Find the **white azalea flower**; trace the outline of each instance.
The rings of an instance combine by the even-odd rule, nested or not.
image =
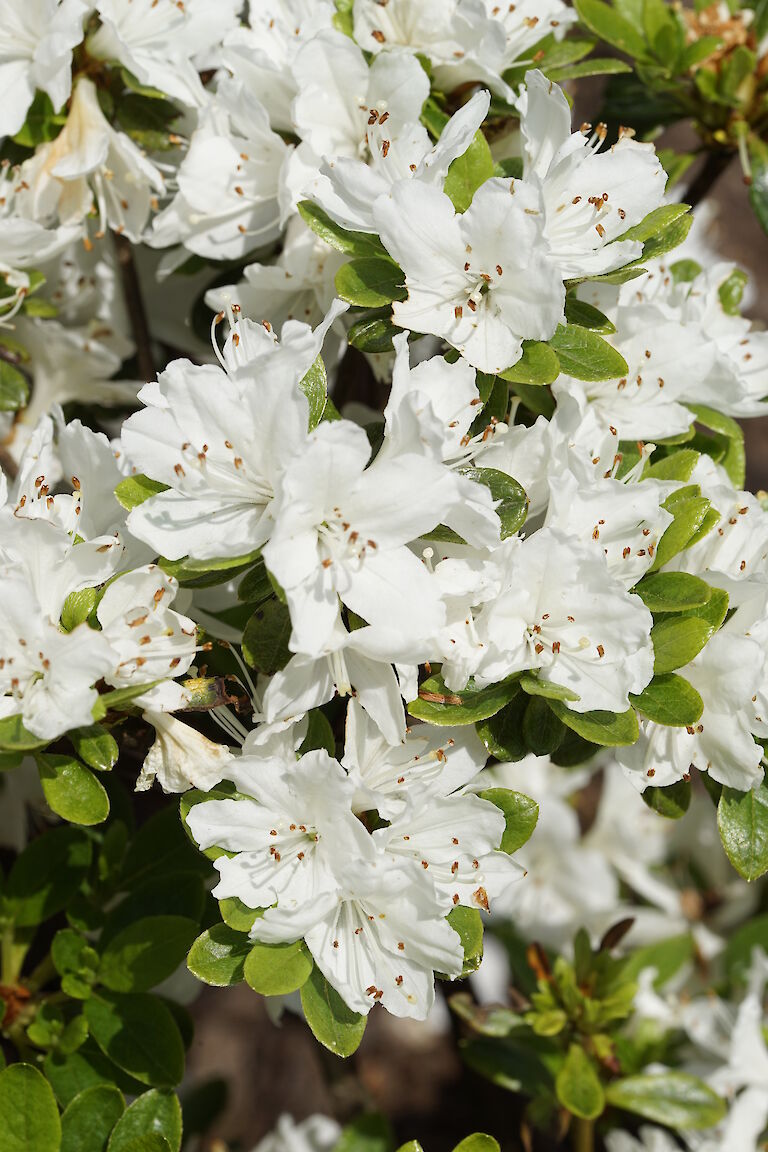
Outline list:
[[[374,118],[372,109],[366,129],[368,152],[367,163],[356,157],[341,155],[326,159],[320,170],[322,178],[312,186],[312,196],[339,224],[348,229],[372,233],[379,232],[372,207],[378,197],[387,194],[395,182],[411,179],[442,188],[451,162],[466,151],[489,111],[490,95],[481,91],[454,114],[444,128],[438,141],[433,145],[425,128],[419,122],[398,120],[386,110],[387,101],[383,102],[384,109]]]
[[[290,1115],[285,1114],[280,1116],[273,1130],[254,1148],[251,1152],[332,1152],[341,1135],[341,1127],[328,1116],[319,1114],[313,1115],[297,1124]]]
[[[592,135],[581,131],[571,134],[571,109],[561,89],[538,71],[526,72],[526,85],[519,102],[524,150],[524,179],[540,186],[544,210],[544,233],[549,244],[551,261],[564,279],[604,273],[623,266],[642,255],[642,243],[616,239],[663,203],[667,177],[652,146],[623,137],[604,154],[598,151],[605,139],[605,127],[601,124]]]
[[[55,111],[59,111],[69,96],[71,88],[72,49],[82,40],[84,18],[91,6],[85,0],[3,0],[0,4],[0,91],[3,95],[0,110],[0,136],[14,136],[22,127],[37,89],[44,90],[52,102]]]
[[[397,743],[390,743],[367,715],[359,699],[351,699],[347,707],[345,748],[342,763],[356,787],[353,808],[360,813],[373,808],[389,820],[405,813],[408,798],[428,796],[443,797],[462,792],[482,770],[489,755],[472,726],[434,728],[425,724],[417,724],[407,729],[403,738]]]
[[[155,740],[146,756],[135,787],[137,791],[146,791],[156,779],[165,793],[180,793],[192,788],[208,791],[226,777],[233,755],[227,746],[213,742],[179,719],[164,712],[151,709],[143,713],[143,718],[155,728]]]
[[[105,60],[117,60],[144,85],[156,88],[185,105],[198,108],[206,103],[206,93],[199,76],[199,68],[208,67],[217,59],[215,51],[228,31],[236,26],[240,0],[218,0],[214,6],[206,0],[186,0],[181,6],[174,0],[98,0],[96,6],[102,25],[88,40],[88,50],[92,55]]]
[[[488,372],[502,372],[521,357],[523,339],[549,340],[563,315],[564,289],[560,276],[546,260],[546,242],[543,235],[543,209],[539,191],[524,182],[492,178],[479,188],[468,211],[458,216],[447,196],[437,189],[413,180],[394,185],[391,195],[377,200],[374,213],[383,243],[405,272],[409,298],[393,306],[394,320],[402,327],[441,336],[458,349],[471,365]]]
[[[203,112],[177,174],[178,192],[169,205],[155,218],[148,242],[152,247],[164,248],[181,244],[185,250],[213,260],[236,259],[277,239],[280,229],[277,195],[280,172],[288,151],[287,144],[271,129],[266,111],[251,94],[234,80],[222,79],[214,100]]]
[[[39,146],[34,156],[22,166],[21,176],[28,188],[19,201],[20,207],[35,219],[45,223],[75,224],[81,222],[92,209],[94,197],[98,208],[100,236],[109,226],[137,243],[146,225],[154,195],[164,190],[164,180],[159,170],[127,135],[112,128],[100,108],[96,86],[85,77],[80,77],[75,84],[66,124],[54,141]]]
[[[629,595],[590,545],[554,529],[546,528],[522,542],[513,539],[504,545],[498,554],[503,573],[501,593],[474,616],[478,643],[478,661],[474,679],[481,684],[493,683],[524,669],[538,669],[543,677],[573,691],[579,698],[568,705],[578,712],[600,709],[623,713],[629,706],[628,694],[640,692],[652,678],[653,654],[650,638],[652,618],[640,599]]]

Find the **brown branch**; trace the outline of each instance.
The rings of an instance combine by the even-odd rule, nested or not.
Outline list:
[[[115,248],[121,275],[123,290],[136,349],[136,354],[140,376],[146,382],[156,379],[156,369],[152,353],[150,332],[134,258],[132,244],[126,237],[114,233]]]
[[[735,153],[724,151],[713,151],[708,153],[707,157],[698,174],[691,183],[684,196],[684,202],[694,208],[708,196],[717,181],[730,165]]]

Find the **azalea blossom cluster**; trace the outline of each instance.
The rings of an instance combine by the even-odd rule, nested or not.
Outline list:
[[[9,139],[0,200],[0,349],[23,389],[0,416],[5,441],[0,534],[0,720],[3,750],[38,751],[115,716],[155,730],[136,786],[189,794],[184,824],[218,871],[214,897],[246,914],[248,940],[313,965],[355,1015],[381,1004],[395,1015],[426,1018],[434,1001],[434,973],[455,980],[468,970],[464,913],[537,919],[559,946],[589,912],[546,875],[547,860],[532,841],[525,877],[510,807],[533,786],[543,758],[569,746],[570,767],[609,747],[616,785],[651,794],[690,782],[692,769],[743,795],[761,788],[768,726],[768,511],[745,487],[740,419],[766,415],[768,337],[740,315],[741,272],[673,250],[687,230],[655,148],[626,129],[609,141],[605,125],[573,127],[568,97],[531,59],[544,36],[559,45],[576,16],[561,0],[496,7],[491,0],[355,0],[354,4],[251,1],[245,22],[236,0],[0,1],[0,77],[14,96],[0,108],[0,132]],[[669,917],[685,916],[678,897],[614,835],[599,925],[623,881]],[[137,326],[135,280],[162,294],[188,282],[212,324],[210,347],[195,339],[182,317]],[[360,349],[387,395],[378,410],[334,403],[334,378],[349,345]],[[576,780],[542,790],[540,835],[578,839],[566,803]],[[138,381],[144,355],[185,345],[150,379]],[[132,408],[96,432],[73,413]],[[46,125],[42,140],[29,136],[36,108]],[[237,681],[237,705],[220,686]]]

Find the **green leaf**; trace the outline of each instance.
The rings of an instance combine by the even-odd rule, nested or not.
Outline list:
[[[27,406],[29,398],[29,390],[26,378],[18,369],[4,360],[0,360],[0,412],[14,412]]]
[[[360,1045],[368,1017],[352,1012],[316,966],[301,989],[301,1002],[308,1025],[318,1041],[337,1056],[349,1057]]]
[[[690,212],[690,205],[675,203],[662,206],[651,211],[642,221],[619,236],[615,242],[626,240],[645,242],[658,235],[685,215]]]
[[[292,627],[289,609],[277,599],[271,599],[256,609],[247,624],[243,635],[242,646],[243,657],[249,665],[266,674],[271,675],[281,670],[291,658],[291,654],[288,643]]]
[[[643,262],[657,259],[681,245],[687,237],[693,223],[693,216],[690,212],[675,220],[656,235],[651,238],[644,244],[643,253],[641,258]]]
[[[360,320],[351,326],[348,333],[348,340],[351,345],[362,352],[377,354],[393,351],[393,339],[401,330],[393,324],[390,318],[377,315],[371,315]]]
[[[158,482],[143,474],[139,473],[123,479],[116,487],[114,493],[117,500],[124,509],[130,511],[152,497],[169,489],[168,485]]]
[[[687,811],[690,805],[692,793],[690,781],[681,780],[664,787],[651,786],[642,793],[642,798],[648,807],[667,819],[681,819]]]
[[[634,57],[641,59],[647,59],[647,50],[644,38],[636,28],[613,8],[600,0],[575,0],[575,7],[582,23],[601,39]]]
[[[497,1141],[492,1137],[486,1134],[480,1133],[476,1133],[467,1137],[456,1146],[453,1152],[500,1152],[500,1147]]]
[[[236,896],[219,900],[219,907],[224,924],[238,933],[248,933],[257,919],[262,915],[262,910],[249,908]],[[243,978],[241,971],[239,979]],[[246,949],[251,945],[245,944]]]
[[[606,711],[576,712],[567,707],[565,703],[549,699],[548,706],[563,723],[584,739],[592,743],[608,747],[632,745],[639,737],[639,729],[636,715],[631,708],[623,713],[614,713]]]
[[[686,47],[680,58],[679,69],[681,73],[688,72],[706,60],[723,47],[724,41],[718,36],[704,36]]]
[[[749,200],[756,217],[764,232],[768,235],[768,145],[754,133],[748,137],[748,151],[752,173],[752,179],[749,189]]]
[[[699,618],[708,622],[714,632],[718,630],[724,621],[729,609],[729,598],[727,593],[721,589],[713,588],[710,600],[704,605],[698,608],[688,610],[684,615]]]
[[[161,870],[145,883],[134,886],[129,894],[108,912],[99,943],[101,950],[121,931],[142,918],[168,915],[182,917],[199,923],[203,911],[205,896],[202,876],[197,872],[178,867],[171,861],[168,867]]]
[[[18,926],[29,926],[38,924],[65,908],[78,890],[89,868],[91,860],[91,844],[83,832],[64,826],[48,831],[30,843],[13,865],[6,884],[4,894],[11,904],[13,917]]]
[[[110,1139],[107,1152],[128,1152],[132,1141],[138,1137],[153,1134],[165,1138],[172,1152],[180,1152],[182,1133],[182,1114],[178,1099],[174,1093],[152,1089],[137,1098],[124,1113],[118,1122]]]
[[[593,1063],[579,1044],[573,1043],[570,1047],[564,1063],[557,1075],[555,1083],[556,1096],[560,1104],[575,1116],[591,1120],[601,1115],[605,1106],[605,1095],[596,1069]]]
[[[569,323],[566,327],[560,325],[550,341],[550,345],[557,354],[562,372],[577,379],[589,381],[597,381],[625,377],[628,373],[628,367],[622,355],[593,330]]]
[[[651,638],[654,648],[654,674],[659,674],[671,672],[690,663],[704,647],[714,633],[708,621],[700,618],[688,616],[668,616],[656,623],[651,630]]]
[[[707,604],[712,594],[712,588],[703,580],[687,573],[669,572],[648,575],[633,589],[652,613],[680,612]]]
[[[509,854],[516,852],[529,840],[535,829],[539,814],[539,806],[533,799],[523,794],[503,788],[491,788],[480,793],[481,798],[492,803],[502,811],[505,817],[505,831],[500,846],[501,850]]]
[[[603,313],[593,306],[570,294],[566,298],[565,313],[568,324],[575,325],[604,334],[611,334],[616,332],[616,327]]]
[[[271,944],[258,942],[252,947],[245,960],[244,972],[245,980],[253,990],[265,996],[289,994],[301,988],[309,977],[314,965],[313,959],[302,939],[294,943]]]
[[[53,1088],[61,1107],[65,1107],[81,1092],[87,1088],[102,1084],[115,1085],[125,1094],[135,1094],[143,1091],[143,1085],[125,1074],[103,1055],[94,1043],[89,1039],[73,1053],[62,1053],[60,1049],[47,1054],[43,1066],[46,1077]]]
[[[657,974],[654,980],[654,988],[660,989],[681,969],[684,964],[693,959],[695,950],[693,938],[690,933],[684,933],[632,951],[631,955],[623,961],[622,974],[627,981],[636,981],[642,971],[651,968],[655,968]]]
[[[726,971],[730,980],[743,980],[751,963],[753,950],[756,946],[768,953],[768,913],[754,917],[733,932],[727,941],[723,955]]]
[[[527,704],[527,697],[519,691],[508,704],[491,717],[477,724],[477,733],[491,755],[501,762],[519,761],[528,754],[528,748],[523,736],[522,726]]]
[[[658,543],[651,572],[656,572],[687,547],[695,534],[703,525],[711,506],[709,500],[699,495],[677,501],[670,509],[675,519],[669,524]]]
[[[744,488],[746,472],[746,463],[743,431],[738,423],[730,417],[706,406],[693,404],[689,405],[696,418],[696,423],[726,438],[728,442],[727,451],[721,463],[733,485],[738,489]]]
[[[68,735],[78,757],[90,767],[99,771],[109,771],[117,761],[119,753],[119,749],[116,741],[109,731],[100,725],[93,725],[70,731]]]
[[[123,1152],[171,1152],[171,1148],[165,1137],[157,1133],[152,1133],[135,1137],[128,1142],[123,1148]]]
[[[252,947],[252,943],[245,934],[246,928],[242,931],[237,930],[224,923],[214,925],[199,936],[192,945],[187,960],[188,969],[199,979],[209,985],[220,987],[230,986],[243,981],[245,961]]]
[[[101,823],[107,818],[110,808],[107,792],[91,771],[76,759],[70,756],[38,753],[35,757],[45,798],[50,808],[63,819],[76,824],[91,826]]]
[[[450,199],[458,212],[463,213],[468,209],[478,188],[494,175],[494,163],[489,146],[482,132],[478,130],[467,151],[451,163],[444,185],[444,192]]]
[[[560,362],[556,353],[546,342],[524,341],[522,357],[513,365],[500,374],[501,378],[509,382],[535,386],[552,384],[560,374]]]
[[[718,294],[721,306],[726,314],[734,316],[740,315],[740,310],[744,292],[748,282],[748,275],[743,269],[735,268],[721,284],[718,289]]]
[[[311,709],[308,715],[308,725],[307,734],[299,749],[299,754],[303,756],[308,751],[323,749],[333,758],[336,754],[336,744],[334,735],[330,724],[323,712],[318,709]]]
[[[43,1076],[35,1067],[26,1063],[14,1063],[0,1072],[0,1130],[3,1152],[59,1152],[61,1144],[61,1124],[58,1110],[52,1089]]]
[[[102,955],[98,978],[109,989],[116,992],[144,992],[154,987],[170,976],[185,959],[197,935],[197,926],[194,921],[180,916],[148,916],[136,921],[116,934],[107,945]]]
[[[99,594],[95,588],[88,588],[70,593],[62,606],[61,621],[62,629],[66,632],[71,632],[79,625],[85,622],[91,614],[98,602]]]
[[[408,711],[414,717],[438,725],[459,725],[472,724],[492,716],[507,704],[518,691],[517,677],[511,677],[497,684],[481,689],[475,688],[471,683],[457,694],[446,688],[441,676],[436,675],[429,678],[421,685],[418,698],[408,705]]]
[[[547,69],[546,76],[557,84],[569,80],[601,75],[612,75],[632,72],[630,66],[625,62],[615,58],[605,57],[592,57],[580,63],[559,68]]]
[[[140,684],[107,692],[100,695],[92,708],[92,715],[94,723],[98,723],[105,718],[111,710],[124,710],[135,699],[161,681],[156,681],[148,684]]]
[[[260,557],[255,564],[245,575],[239,583],[237,591],[238,600],[244,603],[261,603],[273,596],[273,589],[270,579],[262,558]]]
[[[91,1087],[78,1094],[69,1104],[61,1117],[62,1133],[61,1152],[104,1152],[112,1129],[126,1109],[122,1094],[115,1086],[103,1084]]]
[[[340,268],[336,274],[335,281],[337,296],[353,305],[368,308],[378,308],[394,301],[401,301],[407,299],[408,293],[403,272],[392,260],[381,257],[369,257],[351,261]]]
[[[392,1135],[390,1127],[387,1121],[383,1116],[373,1113],[367,1113],[359,1116],[349,1124],[345,1126],[337,1143],[333,1147],[332,1152],[391,1152],[392,1146]]]
[[[488,488],[496,505],[496,511],[501,523],[501,540],[505,539],[515,534],[525,521],[529,504],[528,498],[522,486],[509,475],[493,468],[466,468],[461,470],[462,475]]]
[[[659,480],[672,480],[685,482],[689,480],[699,458],[700,454],[692,449],[681,449],[659,459],[646,467],[643,478],[649,477]]]
[[[387,255],[378,237],[364,233],[346,230],[332,220],[322,208],[310,201],[303,201],[298,204],[298,211],[305,223],[324,241],[335,249],[353,257],[366,257]]]
[[[464,954],[462,973],[462,978],[479,969],[483,954],[483,922],[481,913],[478,909],[458,905],[451,910],[447,917],[448,923],[460,937]]]
[[[691,726],[697,723],[703,711],[703,702],[699,694],[689,682],[674,673],[669,673],[655,676],[642,692],[636,695],[630,695],[630,700],[634,708],[648,719],[658,724],[676,726]]]
[[[552,755],[560,745],[565,735],[566,728],[550,709],[546,697],[533,696],[529,698],[523,720],[523,737],[529,750],[538,756]]]
[[[657,1123],[676,1129],[702,1129],[714,1126],[724,1117],[726,1110],[725,1102],[700,1079],[682,1072],[668,1070],[663,1073],[633,1076],[614,1081],[606,1087],[606,1099],[609,1104]]]
[[[260,549],[241,556],[212,558],[204,560],[195,560],[188,557],[178,560],[171,560],[161,557],[158,561],[158,565],[166,574],[175,578],[183,585],[193,587],[207,587],[227,581],[249,568],[260,556]]]
[[[321,356],[318,356],[304,376],[299,382],[299,387],[306,397],[309,404],[309,419],[308,428],[310,432],[321,422],[327,403],[327,376],[325,366]]]
[[[768,869],[768,785],[764,782],[751,792],[743,793],[724,786],[718,806],[718,826],[723,846],[732,865],[745,880],[752,881],[763,875]]]
[[[528,695],[540,696],[549,699],[556,699],[566,701],[578,701],[580,697],[573,691],[565,687],[544,679],[536,673],[526,672],[520,677],[520,688]]]
[[[50,741],[41,739],[28,731],[24,726],[20,715],[14,715],[0,720],[0,749],[11,752],[21,752],[32,751],[46,746]]]
[[[85,1011],[91,1035],[103,1052],[120,1068],[139,1081],[157,1087],[172,1087],[180,1082],[184,1073],[184,1047],[178,1026],[169,1008],[158,998],[145,994],[120,995],[105,992],[86,1000]]]

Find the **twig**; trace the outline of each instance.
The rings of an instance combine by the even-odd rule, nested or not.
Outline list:
[[[115,249],[121,273],[123,289],[135,345],[140,376],[146,382],[156,379],[156,371],[151,348],[151,337],[139,281],[134,260],[131,242],[124,236],[114,234]]]
[[[573,1140],[573,1146],[574,1152],[594,1152],[595,1145],[594,1140],[594,1121],[582,1119],[574,1116],[571,1129]]]

